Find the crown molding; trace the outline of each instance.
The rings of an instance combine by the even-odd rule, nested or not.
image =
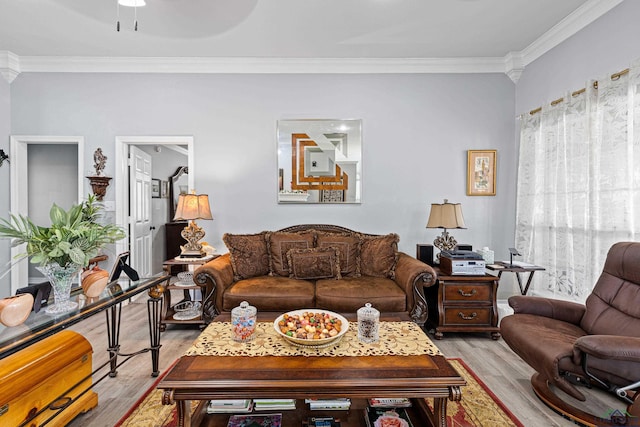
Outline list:
[[[353,73],[487,73],[503,72],[504,62],[502,58],[222,58],[200,57],[75,57],[27,56],[20,58],[20,65],[23,72],[100,72],[123,73],[224,73],[257,74]]]
[[[593,22],[624,1],[625,0],[590,0],[570,14],[532,43],[521,51],[523,67],[532,62],[553,48],[557,46],[579,31]]]
[[[408,73],[422,74],[431,73],[504,73],[516,84],[527,65],[567,39],[624,1],[620,0],[589,0],[520,52],[510,52],[503,57],[475,58],[262,58],[168,57],[112,57],[20,56],[8,51],[0,51],[0,73],[10,83],[22,72],[117,73],[222,73],[245,74],[309,74],[357,73],[361,74]]]
[[[0,51],[0,73],[7,82],[11,84],[15,78],[19,75],[20,71],[20,58],[15,54],[11,52],[7,51]]]
[[[520,52],[509,52],[504,59],[504,71],[511,80],[516,84],[524,70],[524,67],[522,55]]]

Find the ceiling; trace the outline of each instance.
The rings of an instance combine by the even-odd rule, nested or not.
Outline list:
[[[147,6],[137,8],[138,31],[133,31],[134,8],[119,6],[120,31],[115,31],[119,13],[115,0],[0,0],[0,53],[6,52],[9,56],[3,60],[0,54],[0,68],[17,68],[17,72],[34,70],[55,64],[63,67],[62,58],[73,58],[76,67],[101,58],[102,65],[118,63],[121,68],[126,58],[141,61],[164,57],[169,65],[186,61],[204,63],[212,61],[246,61],[250,58],[253,64],[282,62],[290,64],[352,64],[365,63],[391,66],[410,63],[414,65],[472,64],[482,70],[521,67],[619,4],[621,0],[146,0]]]

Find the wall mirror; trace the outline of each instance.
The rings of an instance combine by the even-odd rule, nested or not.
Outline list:
[[[179,195],[188,193],[188,166],[180,166],[173,175],[169,177],[169,195],[170,201],[169,205],[170,213],[169,220],[173,221],[177,207]]]
[[[278,120],[277,138],[278,160],[278,203],[361,203],[362,155],[361,120],[341,120],[305,119],[303,120]]]

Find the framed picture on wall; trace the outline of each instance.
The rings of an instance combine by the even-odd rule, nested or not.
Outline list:
[[[151,197],[154,198],[160,198],[161,196],[161,180],[159,179],[151,179]]]
[[[497,158],[497,150],[468,150],[467,195],[472,196],[496,196],[496,180]]]

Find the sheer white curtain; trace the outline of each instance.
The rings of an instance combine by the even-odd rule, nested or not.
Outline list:
[[[608,249],[615,242],[640,240],[640,64],[634,64],[628,73],[615,80],[604,78],[598,81],[598,90],[588,83],[585,92],[577,95],[566,94],[563,101],[555,105],[546,107],[539,113],[522,117],[518,173],[516,227],[516,246],[525,260],[545,267],[547,271],[536,274],[532,293],[582,302],[587,297],[601,272]]]

